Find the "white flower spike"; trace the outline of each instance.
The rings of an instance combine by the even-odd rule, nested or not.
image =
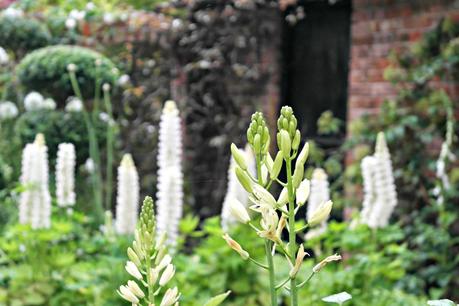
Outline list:
[[[138,173],[131,155],[129,154],[125,154],[118,169],[118,179],[116,217],[115,227],[119,234],[132,234],[135,230],[138,217],[138,206],[140,193]]]
[[[163,233],[167,233],[167,244],[173,246],[176,244],[178,236],[178,226],[182,216],[183,202],[183,178],[181,158],[182,158],[182,139],[179,113],[175,101],[166,101],[161,117],[159,133],[158,173],[157,198],[157,236],[160,237]]]
[[[51,217],[51,197],[49,191],[48,181],[49,175],[47,148],[45,144],[45,140],[43,134],[37,134],[34,143],[27,144],[23,152],[22,161],[22,171],[20,181],[26,190],[21,194],[19,208],[19,220],[21,224],[30,224],[33,229],[45,228],[49,228],[51,224],[50,215]]]
[[[57,202],[60,207],[65,207],[72,206],[76,203],[75,184],[75,162],[76,164],[75,148],[73,144],[69,143],[61,143],[58,147],[56,167],[56,192]]]

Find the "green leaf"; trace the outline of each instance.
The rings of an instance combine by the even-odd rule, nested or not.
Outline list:
[[[204,306],[216,306],[221,304],[227,297],[231,292],[232,291],[227,291],[227,292],[216,296],[210,299]]]

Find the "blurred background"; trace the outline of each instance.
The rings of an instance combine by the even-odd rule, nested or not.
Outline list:
[[[323,168],[329,179],[329,196],[335,204],[326,232],[305,241],[315,258],[338,250],[346,259],[314,279],[302,293],[303,305],[322,305],[321,297],[345,290],[355,297],[345,305],[425,305],[428,299],[448,298],[459,302],[459,148],[457,144],[459,109],[459,0],[211,0],[141,1],[18,0],[0,2],[0,102],[12,102],[17,108],[15,116],[8,116],[5,108],[0,108],[0,297],[0,305],[124,305],[113,291],[126,278],[122,268],[129,237],[107,236],[91,218],[95,210],[90,187],[89,140],[82,114],[66,108],[75,95],[67,70],[69,64],[77,64],[77,78],[86,107],[95,113],[101,84],[111,84],[111,118],[97,112],[93,122],[101,149],[102,163],[115,171],[124,153],[131,153],[139,174],[141,196],[157,194],[157,163],[159,124],[164,100],[175,100],[180,113],[183,142],[184,210],[177,267],[186,271],[177,279],[184,296],[184,305],[202,305],[205,298],[229,288],[234,292],[227,305],[267,305],[265,275],[253,267],[247,270],[238,256],[225,248],[219,219],[227,190],[231,143],[244,147],[251,113],[262,110],[274,136],[279,109],[287,104],[294,109],[303,138],[312,145],[305,176],[311,179],[314,168]],[[48,260],[35,264],[27,255],[29,234],[17,224],[22,148],[43,132],[49,149],[52,183],[58,143],[71,142],[76,146],[76,178],[77,200],[73,217],[60,216],[53,233],[41,233],[35,238],[55,246]],[[354,225],[364,199],[361,160],[374,152],[376,134],[383,130],[391,155],[398,201],[388,226],[376,229]],[[28,107],[25,102],[32,91],[54,101],[53,107]],[[253,254],[261,252],[252,232],[236,229]],[[106,159],[107,126],[115,126],[112,160]],[[108,200],[108,208],[115,214],[116,196]]]

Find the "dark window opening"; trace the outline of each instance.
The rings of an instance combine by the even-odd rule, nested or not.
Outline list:
[[[326,147],[336,147],[342,142],[345,132],[345,124],[339,136],[319,137],[317,130],[317,120],[324,111],[331,110],[335,116],[345,122],[347,110],[348,69],[349,59],[351,11],[351,0],[338,0],[334,5],[325,0],[321,1],[306,0],[298,3],[304,7],[305,18],[290,26],[284,18],[283,31],[283,70],[281,100],[282,104],[292,106],[297,116],[301,133],[307,138],[316,140],[320,144]],[[291,12],[287,11],[287,15]]]

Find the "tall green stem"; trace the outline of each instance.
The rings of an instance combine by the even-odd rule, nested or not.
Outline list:
[[[112,107],[110,99],[110,95],[108,90],[104,90],[104,101],[106,110],[109,116],[109,119],[107,129],[106,152],[107,150],[106,173],[106,188],[105,207],[106,211],[111,209],[112,200],[113,178],[114,141],[114,124]]]
[[[100,155],[98,145],[97,136],[94,128],[89,114],[84,105],[82,112],[88,134],[89,140],[89,151],[90,157],[94,164],[94,168],[91,174],[91,178],[93,186],[93,192],[95,204],[95,211],[99,221],[102,221],[104,217],[103,208],[103,196],[101,187],[102,183],[102,179],[100,171]],[[79,99],[83,102],[84,101],[74,72],[69,72],[71,84],[75,93]]]
[[[275,280],[275,270],[273,260],[273,256],[271,252],[272,245],[271,241],[265,239],[265,250],[268,268],[269,274],[270,295],[271,297],[271,305],[273,306],[277,305],[277,296]],[[263,184],[262,174],[261,167],[261,162],[262,156],[261,154],[257,154],[256,162],[257,164],[257,174],[258,184],[262,186]]]
[[[292,178],[291,159],[286,160],[287,178],[287,184],[289,204],[288,207],[289,216],[288,220],[289,236],[289,253],[291,258],[295,258],[295,256],[297,249],[296,243],[295,224],[295,218],[294,195]],[[292,278],[290,287],[291,303],[292,306],[298,306],[298,295],[296,283],[296,278]]]

